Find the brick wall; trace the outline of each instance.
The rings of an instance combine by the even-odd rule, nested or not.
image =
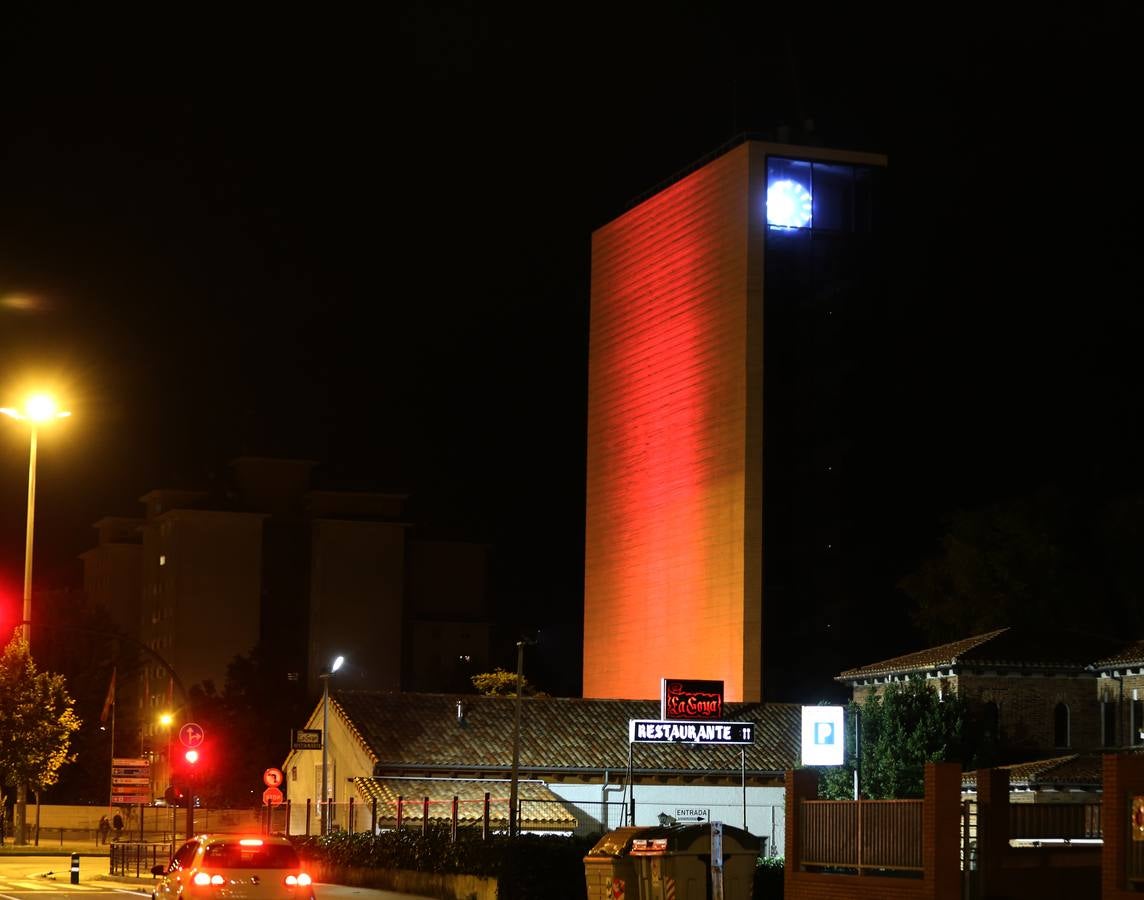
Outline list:
[[[802,800],[817,798],[817,773],[810,769],[787,772],[787,816],[784,889],[785,900],[958,900],[961,895],[959,850],[960,828],[960,766],[952,762],[926,765],[925,778],[926,792],[923,809],[923,877],[916,879],[830,874],[801,871],[798,862],[801,854],[798,812]]]
[[[1103,808],[1102,812],[1103,842],[1101,865],[1103,900],[1126,900],[1130,897],[1138,898],[1141,894],[1128,890],[1127,873],[1127,860],[1131,842],[1129,825],[1131,812],[1130,804],[1133,796],[1144,796],[1144,756],[1109,755],[1103,757]]]
[[[960,692],[972,707],[992,701],[998,704],[999,722],[1005,744],[1010,751],[1077,752],[1099,750],[1102,746],[1101,711],[1093,678],[1043,675],[981,676],[963,674],[958,679]],[[1058,746],[1054,739],[1054,712],[1058,703],[1067,704],[1070,715],[1070,739],[1066,746]]]
[[[977,808],[978,866],[979,896],[988,900],[995,898],[1042,900],[1059,897],[1071,900],[1098,900],[1100,893],[1100,850],[1094,846],[1052,847],[1010,847],[1009,808],[1010,796],[1008,772],[1000,769],[982,769],[977,774],[978,795]]]
[[[981,675],[963,674],[928,681],[932,688],[959,692],[974,710],[991,701],[998,705],[1000,730],[1008,751],[1025,754],[1035,752],[1049,756],[1072,752],[1099,751],[1103,746],[1101,722],[1102,712],[1095,680],[1089,676],[1039,675]],[[1068,705],[1070,716],[1070,739],[1066,746],[1058,746],[1054,739],[1054,714],[1057,703]],[[863,704],[872,693],[883,694],[888,684],[854,687],[853,698]],[[1140,694],[1144,698],[1144,682]]]

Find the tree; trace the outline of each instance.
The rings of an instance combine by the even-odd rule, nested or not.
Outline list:
[[[914,622],[930,642],[942,643],[1028,620],[1050,621],[1075,614],[1078,597],[1089,603],[1090,623],[1115,622],[1119,633],[1135,634],[1144,624],[1140,611],[1140,585],[1144,569],[1138,549],[1144,531],[1144,494],[1120,493],[1105,497],[1047,487],[1025,496],[953,513],[938,552],[900,580],[898,585],[914,603]]]
[[[220,693],[211,680],[192,686],[190,693],[196,722],[202,726],[207,735],[195,776],[195,791],[208,806],[247,806],[259,803],[262,789],[262,774],[267,767],[280,765],[290,751],[289,727],[302,725],[309,710],[304,683],[287,680],[286,675],[259,644],[247,654],[237,656],[228,664],[225,685]]]
[[[956,692],[942,695],[920,678],[890,685],[882,695],[870,695],[863,705],[850,704],[848,721],[853,722],[856,711],[859,719],[859,784],[861,795],[873,800],[923,796],[924,792],[924,764],[928,762],[961,761],[966,758],[965,730],[966,706]],[[844,766],[830,769],[821,780],[820,794],[831,799],[853,798],[854,731],[851,727]]]
[[[75,758],[70,749],[72,735],[80,728],[81,723],[74,710],[74,702],[67,692],[65,677],[54,673],[37,671],[27,643],[18,627],[0,659],[0,779],[16,787],[17,797],[15,843],[25,843],[27,788],[39,791],[56,783],[61,767]]]
[[[492,672],[475,674],[471,678],[474,687],[482,694],[488,696],[515,696],[517,687],[517,678],[516,673],[507,671],[497,666]],[[527,677],[522,676],[522,696],[547,696],[529,682]]]

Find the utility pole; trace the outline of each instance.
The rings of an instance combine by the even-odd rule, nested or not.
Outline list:
[[[519,833],[518,810],[518,790],[520,746],[520,731],[522,696],[523,680],[523,658],[525,644],[534,645],[537,641],[521,639],[516,643],[517,651],[516,691],[515,700],[513,738],[513,753],[508,817],[510,837],[516,837]]]

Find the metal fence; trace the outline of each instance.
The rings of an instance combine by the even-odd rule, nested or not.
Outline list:
[[[882,870],[921,874],[923,870],[922,845],[922,800],[841,801],[803,800],[798,823],[801,847],[800,866],[857,871]]]
[[[316,835],[322,833],[322,819],[327,818],[331,832],[374,833],[385,830],[423,830],[448,827],[454,835],[477,834],[482,836],[509,831],[509,799],[490,792],[478,800],[452,796],[421,796],[399,797],[394,801],[362,801],[352,798],[349,802],[320,804],[310,800],[285,803],[265,813],[264,830],[296,835]],[[624,803],[574,803],[567,801],[518,799],[517,824],[522,831],[586,835],[602,832],[624,823]]]
[[[129,841],[114,841],[109,846],[109,855],[110,861],[109,874],[114,875],[139,877],[149,875],[153,866],[161,864],[166,865],[170,858],[172,847],[169,842],[158,843]]]
[[[1038,839],[1093,839],[1102,837],[1101,803],[1010,803],[1009,808],[1009,835],[1011,839],[1033,840]]]

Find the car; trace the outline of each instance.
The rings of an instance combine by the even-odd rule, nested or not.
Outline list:
[[[303,869],[297,850],[287,838],[280,836],[221,834],[203,834],[185,842],[173,855],[168,864],[154,866],[151,871],[158,878],[152,891],[152,900],[315,900],[311,878]]]

